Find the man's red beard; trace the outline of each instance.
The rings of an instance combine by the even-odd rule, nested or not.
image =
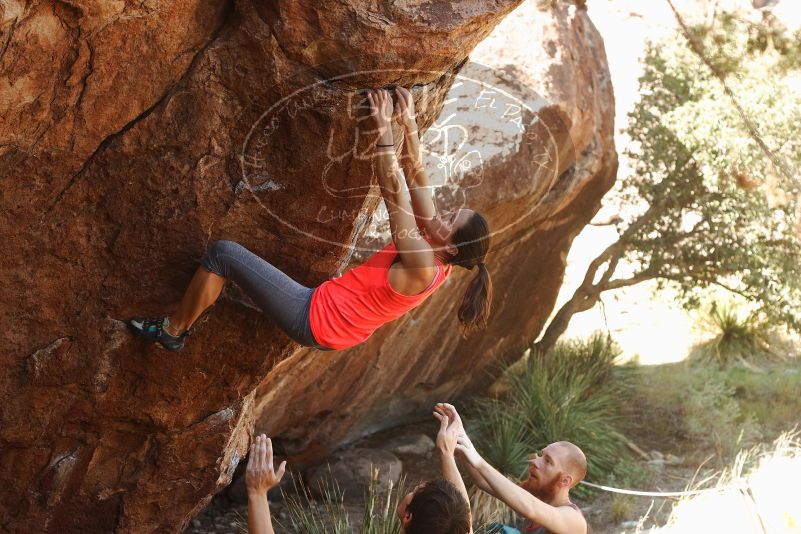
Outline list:
[[[523,483],[523,488],[536,497],[546,503],[551,503],[555,497],[558,491],[558,485],[560,476],[557,474],[550,480],[546,482],[542,482],[538,479],[531,478],[531,474]]]

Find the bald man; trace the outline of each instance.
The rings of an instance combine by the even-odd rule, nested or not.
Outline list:
[[[486,462],[476,450],[464,429],[460,416],[452,405],[440,402],[434,410],[449,417],[459,429],[456,450],[461,454],[468,471],[476,484],[480,489],[504,502],[520,516],[521,520],[517,527],[522,534],[587,534],[587,523],[579,508],[570,501],[569,492],[585,477],[587,467],[586,458],[581,449],[569,442],[563,441],[550,444],[541,451],[530,456],[528,477],[518,485],[511,481]]]

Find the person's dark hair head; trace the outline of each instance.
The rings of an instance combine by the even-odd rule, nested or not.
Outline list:
[[[470,510],[469,505],[465,498],[453,484],[443,479],[437,479],[425,483],[416,490],[406,510],[411,514],[411,519],[405,525],[405,534],[467,534],[470,530]]]
[[[476,330],[485,328],[489,317],[493,292],[492,283],[489,272],[484,262],[490,246],[490,233],[489,226],[485,218],[475,211],[470,218],[453,233],[452,244],[457,247],[458,251],[448,262],[470,270],[477,269],[477,273],[470,282],[463,296],[458,312],[458,317],[462,327],[462,332],[465,336]]]

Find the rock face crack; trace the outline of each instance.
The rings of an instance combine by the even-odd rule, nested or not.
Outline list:
[[[88,79],[93,73],[93,67],[94,53],[90,44],[86,41],[85,45],[87,48],[89,54],[86,71],[79,82],[81,86],[78,96],[75,102],[75,107],[78,112],[82,113],[81,107],[83,102],[83,98],[88,85]],[[72,148],[74,149],[75,134],[73,134]]]
[[[93,161],[100,154],[117,139],[121,137],[138,123],[145,119],[164,102],[171,97],[178,88],[182,87],[186,79],[194,70],[196,62],[215,41],[221,31],[229,21],[234,10],[234,0],[229,0],[226,9],[226,15],[222,17],[222,22],[205,44],[198,49],[188,67],[181,77],[176,81],[169,85],[159,98],[150,106],[115,132],[106,137],[83,163],[77,172],[73,174],[46,209],[43,215],[43,221],[61,201],[66,193],[70,190]]]
[[[17,19],[15,18],[8,23],[9,28],[2,45],[0,49],[0,60],[1,62],[11,41],[17,23]]]

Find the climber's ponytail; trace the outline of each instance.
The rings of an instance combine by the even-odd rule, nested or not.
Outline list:
[[[464,293],[462,301],[458,311],[458,316],[462,329],[462,335],[466,336],[475,331],[486,328],[488,318],[490,314],[490,310],[493,294],[493,288],[491,278],[488,270],[485,264],[482,262],[477,264],[478,271],[476,275],[470,282]]]
[[[478,213],[474,213],[466,223],[456,231],[453,237],[453,243],[458,249],[457,254],[449,262],[470,270],[477,268],[478,272],[468,284],[458,310],[458,316],[463,336],[486,327],[490,312],[493,290],[490,275],[484,260],[489,249],[490,239],[489,227],[485,218]]]

